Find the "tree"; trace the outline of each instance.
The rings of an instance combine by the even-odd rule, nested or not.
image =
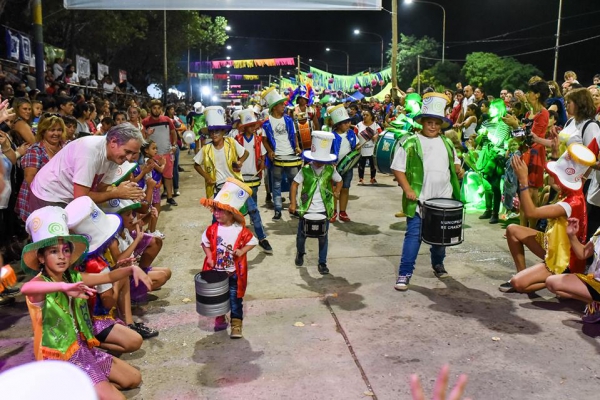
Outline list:
[[[448,61],[444,62],[438,61],[434,66],[421,72],[421,86],[424,87],[430,86],[436,89],[436,91],[442,91],[446,88],[453,88],[456,83],[462,81],[461,68],[458,64]],[[418,77],[415,77],[411,86],[416,87],[418,84]]]
[[[505,88],[511,90],[526,87],[528,79],[535,75],[541,76],[543,74],[536,67],[530,64],[523,64],[510,57],[504,58],[492,53],[476,52],[468,55],[465,64],[461,70],[468,84],[475,86],[481,86],[485,89],[487,93],[494,95],[500,92],[500,90]]]
[[[433,66],[435,60],[430,60],[438,57],[438,52],[439,44],[432,38],[425,36],[419,39],[414,36],[401,34],[398,43],[397,67],[398,79],[398,83],[399,87],[404,88],[408,87],[412,82],[413,78],[417,75],[417,56],[426,57],[420,60],[422,71]],[[391,49],[387,57],[391,59]]]

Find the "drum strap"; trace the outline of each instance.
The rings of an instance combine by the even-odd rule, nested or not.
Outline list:
[[[331,187],[331,181],[334,171],[334,167],[331,165],[325,165],[321,174],[317,175],[312,167],[309,163],[301,169],[304,178],[298,210],[301,217],[308,211],[318,184],[320,184],[320,193],[327,212],[327,217],[330,218],[333,216],[333,209],[334,205]]]
[[[259,162],[262,156],[261,152],[262,146],[262,140],[263,138],[259,136],[254,134],[254,145],[255,167],[258,172],[260,168]],[[236,136],[236,140],[240,143],[240,145],[244,146],[245,134],[241,133]],[[262,171],[257,176],[262,179]]]

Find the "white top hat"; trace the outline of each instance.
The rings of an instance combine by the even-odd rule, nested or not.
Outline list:
[[[282,97],[279,93],[275,88],[276,87],[271,87],[262,92],[261,97],[267,103],[269,110],[276,105],[285,101],[286,101],[286,98]]]
[[[450,101],[447,96],[441,93],[430,92],[424,95],[422,99],[423,103],[422,104],[421,113],[413,119],[420,124],[422,118],[435,118],[442,121],[442,129],[446,129],[452,126],[452,121],[445,117],[445,110],[447,105]]]
[[[85,237],[78,235],[71,235],[67,223],[68,217],[65,209],[54,206],[47,206],[32,212],[27,219],[26,224],[26,229],[32,238],[33,243],[27,244],[23,250],[21,262],[22,269],[29,273],[37,273],[40,268],[37,253],[38,250],[46,247],[56,245],[60,239],[69,242],[73,245],[71,260],[71,265],[78,263],[88,250],[88,242]]]
[[[255,113],[259,115],[261,114],[262,109],[260,105],[257,104],[252,107],[252,108],[254,112]]]
[[[205,107],[204,113],[206,121],[207,126],[209,130],[227,130],[231,129],[231,125],[227,125],[225,121],[225,110],[222,108],[224,107],[216,106]]]
[[[254,124],[262,124],[263,121],[259,121],[256,117],[256,115],[253,109],[246,109],[239,112],[240,123],[239,128],[240,130],[244,128],[246,126]]]
[[[204,109],[204,107],[201,102],[195,102],[193,106],[196,113],[203,113]]]
[[[77,198],[67,205],[65,209],[68,215],[68,225],[70,230],[87,238],[89,243],[89,252],[103,251],[106,245],[110,244],[114,237],[121,227],[121,220],[120,216],[113,214],[106,215],[88,196],[83,196]]]
[[[100,204],[100,208],[107,214],[120,214],[126,211],[139,208],[141,207],[141,203],[126,199],[111,199],[106,202]]]
[[[596,158],[593,152],[582,144],[576,143],[572,143],[557,161],[551,161],[546,164],[546,170],[553,176],[558,179],[560,184],[568,189],[575,190],[579,190],[582,186],[582,179],[586,171],[596,162]]]
[[[340,123],[347,121],[351,119],[348,114],[343,104],[339,104],[341,105],[333,106],[327,109],[327,112],[331,118],[334,125],[334,126]]]
[[[331,154],[331,147],[335,136],[333,133],[322,131],[313,131],[311,135],[312,139],[311,150],[307,150],[303,152],[303,157],[309,160],[325,163],[331,163],[336,161],[337,157],[335,154]]]
[[[236,221],[244,226],[246,220],[240,210],[241,208],[252,193],[252,189],[242,182],[234,178],[229,177],[214,199],[202,198],[200,201],[203,206],[212,208],[217,207],[232,212]]]
[[[110,175],[110,184],[114,185],[118,185],[124,181],[128,178],[130,173],[136,168],[138,164],[127,161],[120,165],[115,169],[114,169]]]

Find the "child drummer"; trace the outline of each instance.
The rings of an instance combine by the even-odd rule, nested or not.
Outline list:
[[[407,226],[399,268],[399,274],[395,286],[396,290],[404,291],[408,289],[408,285],[413,273],[421,242],[420,234],[422,221],[420,215],[421,211],[418,203],[434,198],[449,198],[460,199],[459,179],[464,174],[452,142],[442,134],[442,130],[450,127],[453,123],[443,115],[449,100],[445,95],[438,93],[429,93],[423,96],[422,114],[415,117],[415,121],[422,125],[422,130],[416,135],[409,137],[396,152],[391,167],[397,180],[403,191],[402,204],[404,212],[407,216]],[[435,276],[441,278],[449,276],[444,267],[445,247],[433,245],[431,249],[431,261]]]
[[[254,109],[245,109],[239,112],[240,122],[238,126],[239,133],[235,138],[240,145],[242,145],[249,155],[242,165],[241,172],[245,182],[252,190],[252,198],[257,204],[257,194],[258,188],[262,179],[262,172],[265,167],[265,162],[266,150],[262,142],[263,137],[257,135],[257,131],[261,126],[263,121],[257,119]]]
[[[318,238],[319,242],[319,251],[318,270],[320,274],[325,275],[330,272],[327,266],[328,234],[328,224],[334,213],[334,199],[339,198],[342,185],[342,178],[332,164],[338,159],[334,154],[330,154],[332,143],[335,137],[333,133],[315,130],[312,134],[312,143],[311,150],[304,151],[303,156],[309,162],[297,174],[290,188],[290,205],[288,210],[292,213],[298,211],[299,215],[303,218],[307,214],[321,214],[325,216],[325,235]],[[302,218],[298,226],[296,241],[297,253],[295,260],[296,266],[302,266],[304,262],[306,236],[304,232],[305,219]],[[299,184],[302,184],[300,199],[300,204],[296,204],[297,193]],[[332,188],[332,182],[335,182],[335,188]]]
[[[242,182],[233,178],[228,178],[222,188],[214,199],[206,198],[201,199],[201,204],[212,209],[216,222],[208,227],[202,236],[202,247],[206,256],[203,267],[203,271],[212,270],[226,271],[229,275],[231,314],[231,338],[242,338],[243,304],[243,297],[245,293],[247,282],[247,258],[246,253],[257,245],[258,241],[245,226],[245,219],[239,210],[244,204],[250,195],[251,189]],[[216,317],[214,330],[218,331],[226,329],[228,324],[226,315]]]

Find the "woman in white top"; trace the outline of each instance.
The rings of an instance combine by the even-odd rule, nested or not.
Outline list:
[[[376,174],[376,170],[373,156],[374,154],[375,144],[382,129],[375,121],[374,112],[370,109],[364,109],[362,112],[363,121],[359,122],[355,128],[355,131],[360,141],[362,142],[361,136],[364,134],[368,137],[372,135],[373,136],[361,146],[361,158],[358,165],[359,184],[363,184],[366,162],[369,161],[370,173],[370,184],[376,184],[377,182],[375,178]]]

